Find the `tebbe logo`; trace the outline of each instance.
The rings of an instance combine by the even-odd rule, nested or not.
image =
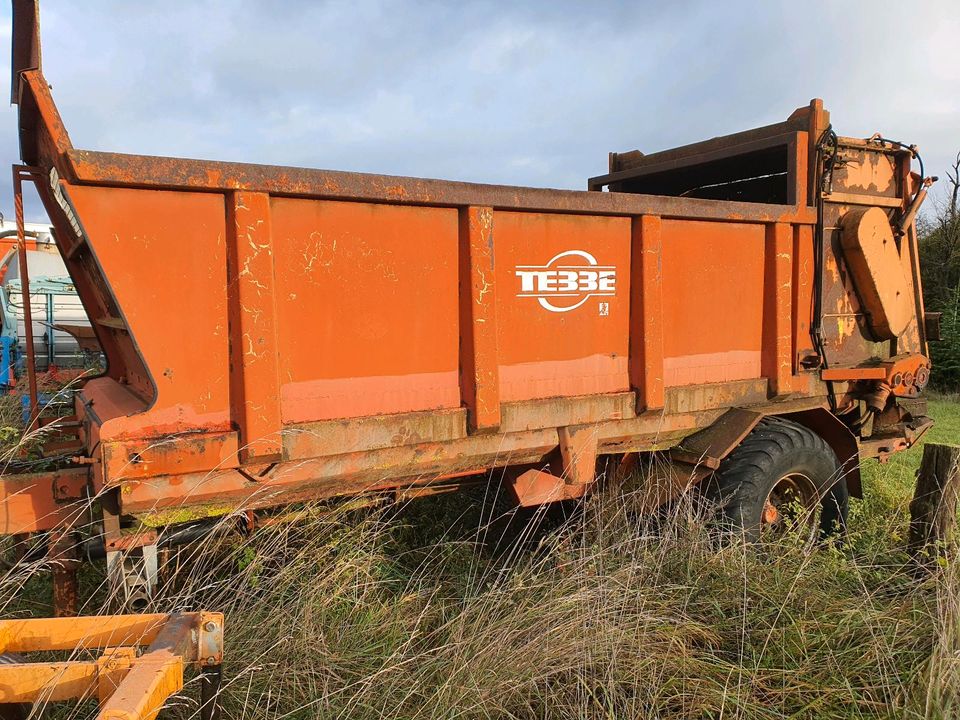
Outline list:
[[[515,272],[520,281],[520,291],[516,297],[536,298],[542,307],[551,312],[568,312],[580,307],[591,297],[606,297],[615,296],[616,266],[600,266],[594,256],[582,250],[569,250],[555,256],[545,265],[517,265]],[[608,314],[609,303],[601,303],[601,314]]]

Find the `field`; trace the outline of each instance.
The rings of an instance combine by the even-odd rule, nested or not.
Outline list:
[[[644,520],[631,511],[630,493],[598,495],[577,512],[514,513],[492,499],[493,490],[438,497],[385,508],[305,508],[297,522],[267,528],[246,541],[223,539],[183,552],[158,604],[164,609],[219,609],[228,613],[224,718],[697,718],[948,718],[960,715],[960,571],[948,563],[931,577],[915,578],[902,551],[919,447],[883,465],[865,463],[866,501],[853,503],[850,534],[844,543],[811,546],[795,535],[749,547],[717,545],[693,506],[681,506],[665,517]],[[46,614],[47,578],[34,569],[6,571],[0,598],[4,614]],[[960,436],[960,404],[946,399],[930,403],[937,424],[926,440],[955,443]],[[92,598],[83,612],[100,612],[106,604],[99,571],[91,567],[82,579]],[[166,711],[170,718],[196,716],[194,685]],[[66,712],[83,718],[90,708]]]

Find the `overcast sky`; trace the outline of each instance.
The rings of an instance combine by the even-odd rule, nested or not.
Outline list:
[[[216,159],[563,188],[585,188],[586,178],[606,171],[607,151],[637,149],[649,152],[782,120],[813,97],[823,97],[839,134],[866,137],[875,131],[920,145],[928,172],[942,175],[960,146],[960,0],[826,2],[788,0],[747,2],[462,2],[185,0],[157,2],[41,0],[43,67],[76,148]],[[7,163],[18,162],[15,107],[3,110],[0,148]],[[12,218],[9,172],[2,170],[0,209]],[[0,43],[9,48],[10,8],[4,1]],[[3,51],[3,79],[9,78],[8,51]]]

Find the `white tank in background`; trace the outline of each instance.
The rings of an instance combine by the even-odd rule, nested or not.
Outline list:
[[[52,366],[64,368],[79,367],[89,361],[90,349],[96,345],[85,338],[92,338],[92,330],[76,291],[50,234],[49,226],[27,222],[28,243],[27,258],[29,275],[35,356],[38,370],[45,370]],[[20,261],[16,244],[15,226],[7,220],[0,228],[0,314],[2,318],[1,340],[5,349],[4,356],[6,367],[0,367],[0,385],[7,385],[18,358],[26,358],[26,341]],[[81,337],[80,344],[75,336]]]

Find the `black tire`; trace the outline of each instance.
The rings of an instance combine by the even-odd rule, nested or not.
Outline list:
[[[841,538],[845,535],[847,528],[850,496],[845,478],[841,477],[830,489],[821,502],[821,509],[819,526],[821,538],[827,538],[833,536]]]
[[[741,532],[749,541],[757,541],[765,527],[784,527],[792,518],[809,524],[811,537],[818,526],[823,535],[842,532],[846,524],[849,496],[836,454],[821,437],[804,426],[779,417],[767,417],[723,460],[715,476],[713,487],[721,507],[723,524],[728,529]],[[819,526],[813,523],[819,509]]]

